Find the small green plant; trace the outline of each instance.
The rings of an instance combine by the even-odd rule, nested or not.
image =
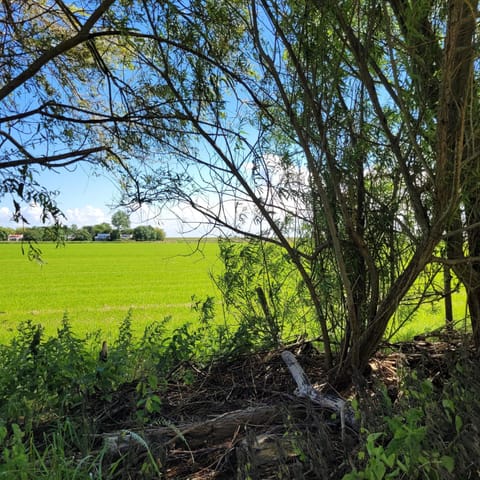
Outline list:
[[[411,387],[405,391],[401,410],[384,417],[383,431],[370,431],[366,428],[361,429],[364,439],[363,446],[358,453],[358,460],[362,467],[354,470],[344,476],[342,480],[377,480],[402,478],[417,479],[440,479],[445,478],[445,474],[452,474],[455,467],[455,458],[444,451],[436,450],[436,447],[445,447],[438,438],[438,445],[432,445],[429,439],[429,431],[437,419],[432,419],[432,409],[434,394],[434,389],[430,380],[418,381],[416,375],[412,372],[410,380],[414,382],[415,387]],[[443,405],[449,407],[442,412],[448,416],[454,415],[457,433],[461,430],[462,423],[460,417],[451,411],[454,410],[452,400],[444,400]],[[388,411],[392,412],[392,406],[388,397],[384,395]],[[352,406],[359,406],[355,401]]]
[[[141,423],[146,423],[150,418],[152,414],[157,414],[161,411],[162,401],[158,393],[160,388],[158,378],[156,375],[149,375],[146,379],[139,381],[136,387],[136,391],[139,397],[136,404],[137,408],[137,420]]]
[[[25,480],[29,478],[28,469],[29,471],[29,459],[23,442],[25,433],[21,429],[18,424],[15,423],[11,425],[12,434],[9,437],[6,426],[0,426],[0,446],[2,449],[2,461],[0,464],[0,477],[9,478],[17,478],[20,480]]]

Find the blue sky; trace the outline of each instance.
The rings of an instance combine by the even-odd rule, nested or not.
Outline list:
[[[65,224],[70,225],[75,224],[80,227],[86,225],[92,225],[104,222],[110,223],[112,214],[116,211],[115,205],[119,198],[120,194],[114,179],[108,176],[103,172],[95,172],[91,166],[78,164],[73,170],[61,169],[57,172],[44,172],[38,177],[39,183],[50,189],[59,191],[57,198],[57,204],[67,217]],[[132,226],[147,224],[165,229],[167,237],[189,236],[187,227],[181,225],[172,213],[168,211],[159,212],[153,209],[144,208],[131,216]],[[0,225],[15,228],[21,226],[11,221],[13,209],[11,199],[8,195],[0,199]],[[41,225],[40,218],[40,209],[34,205],[24,205],[24,211],[25,215],[31,225]]]

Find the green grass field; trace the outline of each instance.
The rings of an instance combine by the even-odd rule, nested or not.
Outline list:
[[[197,241],[169,241],[158,243],[68,243],[57,248],[53,243],[40,244],[45,264],[31,261],[22,252],[20,243],[0,243],[0,342],[4,342],[12,337],[19,323],[29,319],[44,326],[47,335],[54,333],[66,313],[75,332],[81,336],[99,329],[107,336],[116,333],[121,322],[131,309],[133,330],[140,334],[147,324],[171,316],[171,328],[189,322],[196,322],[198,314],[191,309],[193,294],[200,300],[211,294],[220,303],[220,296],[210,277],[210,273],[220,273],[222,266],[218,256],[218,246],[216,241],[202,242],[199,251]],[[418,333],[435,329],[443,325],[445,320],[443,302],[423,305],[411,320],[393,339],[406,339]],[[465,296],[462,292],[454,295],[454,317],[461,328],[465,313]],[[221,316],[221,308],[216,311]],[[396,318],[391,325],[395,326]]]
[[[209,273],[220,267],[217,242],[202,243],[198,252],[196,242],[172,241],[162,243],[69,243],[58,248],[53,244],[40,244],[44,264],[29,260],[22,252],[20,244],[0,244],[0,342],[11,337],[19,322],[29,319],[44,326],[47,334],[55,332],[66,312],[76,334],[80,335],[100,329],[107,334],[114,333],[131,308],[133,315],[134,330],[143,331],[145,324],[171,316],[173,326],[189,321],[195,321],[197,314],[191,310],[191,297],[205,298],[208,294],[219,298]]]

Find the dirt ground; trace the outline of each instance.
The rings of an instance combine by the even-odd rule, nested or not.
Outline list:
[[[169,381],[165,391],[159,392],[162,402],[160,411],[142,428],[132,427],[137,403],[136,384],[127,384],[108,401],[91,399],[89,404],[90,414],[95,421],[99,446],[106,443],[110,446],[104,462],[111,465],[118,461],[118,479],[138,479],[157,478],[176,479],[257,479],[266,480],[270,478],[339,479],[350,470],[359,442],[359,432],[343,423],[340,416],[295,395],[296,384],[281,357],[281,350],[246,355],[229,362],[215,363],[203,368],[184,364],[176,373],[177,378],[186,372],[195,372],[189,383]],[[443,334],[435,337],[419,337],[410,342],[385,345],[370,363],[371,371],[361,388],[361,393],[354,388],[336,393],[347,400],[354,396],[373,397],[380,384],[384,385],[393,402],[399,392],[399,370],[419,368],[434,382],[442,383],[464,339]],[[293,353],[317,391],[329,390],[323,357],[311,343],[290,346],[289,350]]]

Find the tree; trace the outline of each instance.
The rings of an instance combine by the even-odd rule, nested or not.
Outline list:
[[[43,208],[42,220],[52,217],[57,222],[62,221],[62,213],[55,203],[55,193],[38,184],[37,175],[43,168],[54,171],[82,162],[90,162],[94,165],[108,168],[109,162],[115,159],[110,129],[115,129],[115,115],[112,111],[122,106],[112,98],[129,86],[114,74],[116,62],[109,66],[107,58],[114,50],[125,59],[121,44],[123,17],[128,12],[113,8],[116,0],[104,0],[97,4],[68,5],[60,0],[55,0],[47,5],[38,0],[29,0],[21,3],[3,2],[0,7],[2,34],[0,105],[0,177],[2,181],[0,196],[11,194],[15,211],[14,219],[25,221],[21,212],[21,202],[35,203]],[[115,49],[111,44],[116,37]],[[129,121],[127,114],[124,121]]]
[[[36,227],[32,227],[30,228],[26,228],[23,232],[23,240],[29,242],[38,242],[43,240],[44,238],[44,231],[42,228]]]
[[[143,40],[144,51],[137,60],[155,81],[136,86],[160,117],[170,121],[162,130],[149,129],[165,160],[156,171],[151,163],[144,163],[145,172],[126,184],[126,195],[136,201],[183,201],[199,211],[212,224],[280,245],[298,270],[309,291],[323,339],[328,366],[333,366],[335,353],[338,380],[363,371],[385,332],[389,322],[417,278],[440,246],[460,204],[461,180],[472,171],[463,148],[469,137],[464,122],[472,101],[472,89],[476,3],[452,0],[444,10],[434,2],[387,2],[380,6],[363,2],[334,3],[314,1],[297,2],[265,0],[251,3],[225,2],[194,4],[174,9],[169,5],[150,4],[143,29],[151,33],[151,41]],[[163,132],[187,132],[177,144]],[[341,332],[339,352],[333,352],[334,332]]]
[[[480,158],[476,150],[476,143],[480,138],[479,112],[480,108],[478,86],[478,69],[474,71],[474,60],[479,53],[473,47],[471,38],[476,27],[475,15],[477,3],[471,4],[457,1],[450,4],[450,27],[445,38],[445,62],[450,68],[450,80],[444,84],[440,94],[445,100],[439,113],[439,121],[446,126],[439,139],[442,149],[441,168],[447,172],[446,176],[452,183],[461,185],[458,201],[451,207],[454,212],[449,224],[449,231],[446,235],[446,246],[447,266],[451,266],[465,287],[475,347],[480,348],[480,193],[478,189],[478,174],[480,167]]]
[[[75,42],[87,29],[95,49],[87,42],[73,58],[65,57],[75,75],[65,85],[79,85],[77,99],[87,93],[87,107],[54,102],[55,112],[46,102],[39,113],[50,121],[57,109],[58,128],[73,127],[72,142],[85,153],[85,145],[94,145],[99,161],[116,169],[125,193],[124,204],[132,207],[151,202],[188,205],[215,227],[279,246],[298,272],[306,288],[320,330],[327,361],[338,381],[348,379],[363,371],[396,312],[418,276],[446,244],[447,261],[459,272],[468,290],[471,313],[480,303],[477,284],[470,283],[467,273],[480,271],[476,256],[478,190],[473,186],[478,161],[474,148],[478,127],[474,61],[478,47],[474,42],[477,2],[424,0],[413,2],[390,0],[384,3],[272,0],[227,0],[178,3],[147,1],[119,5],[106,16],[96,10],[71,38]],[[79,75],[88,64],[98,77],[100,88],[90,89]],[[100,39],[114,43],[124,55],[123,64],[101,49]],[[21,122],[41,106],[9,118]],[[36,75],[34,84],[46,97],[42,79]],[[89,29],[102,16],[103,24],[96,31]],[[29,162],[24,159],[18,164],[30,174]]]
[[[161,228],[154,228],[156,236],[156,240],[159,241],[164,241],[166,237],[166,235],[165,231]]]
[[[133,231],[133,236],[134,240],[139,241],[153,241],[157,240],[157,234],[154,228],[150,226],[137,226]]]
[[[94,225],[92,228],[92,235],[95,236],[96,234],[103,233],[110,233],[112,230],[112,228],[110,224],[104,222],[104,223]]]
[[[118,231],[130,228],[130,219],[127,213],[123,211],[119,210],[119,211],[115,212],[112,216],[111,222],[113,226],[117,228]]]
[[[115,241],[120,239],[120,231],[116,229],[114,231],[113,229],[111,233],[110,234],[110,240]]]
[[[87,229],[76,229],[74,233],[72,235],[72,240],[75,241],[92,241],[92,237],[90,233]]]
[[[10,228],[6,227],[0,227],[0,241],[4,241],[8,240],[8,235],[13,234],[14,232],[14,230]]]

